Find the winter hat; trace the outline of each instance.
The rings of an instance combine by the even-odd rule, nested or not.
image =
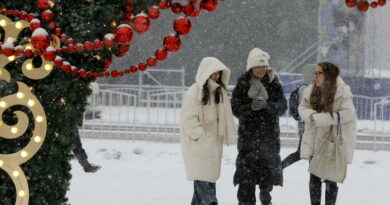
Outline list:
[[[247,68],[246,70],[248,71],[254,67],[261,66],[265,66],[269,67],[269,63],[268,62],[270,58],[269,54],[262,50],[258,48],[254,48],[254,49],[250,51],[247,61]]]
[[[314,64],[308,64],[303,67],[303,84],[304,84],[308,85],[312,83],[314,79],[314,74],[316,67],[316,65]]]

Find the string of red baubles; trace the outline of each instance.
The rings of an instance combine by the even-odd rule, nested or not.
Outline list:
[[[377,8],[379,7],[377,6],[384,6],[386,4],[386,0],[381,0],[373,1],[370,3],[366,0],[346,0],[346,5],[351,8],[356,6],[359,11],[366,12],[370,7],[374,9]]]
[[[146,70],[148,66],[152,67],[157,64],[157,60],[162,61],[168,57],[168,52],[175,52],[179,50],[182,44],[179,36],[188,34],[192,28],[191,22],[187,17],[195,17],[199,16],[201,9],[209,11],[214,11],[218,5],[218,0],[203,0],[196,6],[197,0],[188,0],[188,4],[184,6],[179,3],[173,3],[172,0],[163,0],[159,2],[158,7],[154,6],[149,9],[148,15],[142,13],[135,16],[131,12],[133,8],[131,5],[132,0],[127,0],[126,11],[123,21],[124,24],[119,25],[114,32],[105,35],[103,41],[97,39],[92,42],[88,41],[81,43],[76,42],[65,34],[62,34],[61,29],[56,27],[56,23],[52,21],[54,17],[53,13],[47,8],[54,3],[47,0],[38,0],[37,4],[40,9],[44,10],[41,14],[41,20],[47,23],[50,30],[53,30],[56,35],[60,37],[61,41],[67,45],[57,50],[50,46],[50,38],[46,30],[41,27],[41,23],[34,14],[28,14],[24,11],[10,10],[1,9],[0,13],[4,15],[9,15],[27,20],[30,24],[30,28],[33,32],[31,42],[35,50],[25,49],[21,46],[14,47],[10,44],[5,44],[1,46],[0,52],[7,56],[15,55],[16,56],[23,55],[29,57],[36,55],[43,55],[45,60],[54,61],[55,66],[62,68],[63,71],[83,77],[87,76],[100,77],[105,77],[110,76],[114,77],[121,76],[128,73],[133,73]],[[111,48],[117,44],[119,48],[119,52],[114,54],[118,57],[124,56],[129,50],[131,42],[133,38],[133,30],[141,34],[147,32],[150,27],[150,19],[157,19],[160,15],[159,9],[167,9],[170,8],[176,14],[184,13],[186,15],[177,18],[174,22],[174,29],[177,34],[171,34],[165,37],[163,41],[164,47],[156,50],[154,57],[150,57],[144,62],[139,63],[137,67],[133,65],[122,71],[113,70],[109,72],[106,71],[112,62],[111,58],[106,59],[104,63],[104,72],[90,72],[83,69],[79,69],[62,59],[58,54],[65,52],[81,52],[95,50],[101,50],[105,48]]]

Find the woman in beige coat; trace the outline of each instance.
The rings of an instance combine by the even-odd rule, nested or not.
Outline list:
[[[217,59],[212,57],[205,57],[201,62],[196,75],[196,81],[186,92],[181,111],[180,125],[181,129],[181,143],[186,172],[188,180],[194,180],[194,193],[191,205],[205,205],[218,204],[216,194],[215,182],[220,177],[221,162],[223,143],[227,141],[227,137],[235,135],[234,125],[230,102],[227,96],[226,89],[230,75],[230,70],[221,62]]]
[[[347,163],[351,164],[356,142],[355,132],[356,134],[356,112],[352,100],[353,96],[349,87],[342,79],[339,75],[340,72],[338,67],[331,63],[323,62],[318,64],[315,73],[314,83],[310,85],[304,90],[303,99],[299,107],[299,113],[301,117],[305,122],[305,131],[303,135],[301,146],[301,158],[310,160],[319,147],[318,146],[323,139],[329,133],[331,126],[337,124],[337,113],[339,113],[343,139],[343,148],[342,150],[346,157]],[[321,179],[311,173],[309,187],[310,191],[311,205],[321,205]],[[336,201],[338,191],[338,187],[336,182],[325,180],[326,186],[326,195],[325,197],[326,205],[334,205]]]

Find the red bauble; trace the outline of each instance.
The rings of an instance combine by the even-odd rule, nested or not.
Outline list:
[[[98,39],[95,39],[93,43],[94,43],[94,46],[95,50],[101,50],[105,47],[104,46],[103,42]]]
[[[104,64],[110,65],[111,63],[112,65],[112,58],[107,58],[106,60],[105,58]]]
[[[138,67],[133,65],[134,66],[131,66],[129,70],[133,73],[137,72],[138,71]]]
[[[78,52],[82,52],[84,50],[83,45],[84,44],[78,43],[77,43],[75,47],[75,50]]]
[[[160,9],[165,9],[169,8],[169,4],[166,2],[162,0],[162,1],[159,2],[158,5]]]
[[[66,34],[61,34],[60,39],[61,42],[66,42],[68,37]]]
[[[62,58],[58,56],[57,56],[54,61],[55,66],[59,67],[62,66]]]
[[[361,11],[364,12],[368,10],[370,6],[369,2],[366,0],[359,0],[357,4],[357,8]]]
[[[36,31],[34,30],[38,28],[41,27],[41,24],[39,20],[37,19],[32,19],[30,25],[30,30],[32,31]]]
[[[51,46],[45,49],[47,50],[44,53],[44,59],[48,61],[53,61],[55,59],[56,55],[56,50],[52,47]]]
[[[180,14],[183,10],[183,7],[180,3],[176,2],[177,3],[173,3],[171,7],[172,12],[176,14]]]
[[[48,26],[51,30],[57,29],[56,28],[56,23],[54,22],[50,22]]]
[[[127,12],[130,12],[134,9],[133,6],[129,5],[126,5],[125,8]]]
[[[210,12],[216,10],[218,6],[218,1],[216,0],[202,0],[200,6],[201,8],[206,10]]]
[[[352,8],[352,7],[356,6],[357,2],[357,0],[345,0],[345,2],[347,6]]]
[[[179,50],[180,49],[182,44],[181,45],[181,41],[179,37],[175,35],[172,34],[164,38],[164,43],[163,41],[164,46],[166,49],[167,50],[171,52],[175,52]]]
[[[93,49],[93,45],[90,41],[86,41],[84,44],[84,50],[87,51],[91,51]]]
[[[112,78],[113,77],[117,77],[118,75],[118,71],[116,70],[112,70],[111,73]]]
[[[108,35],[107,33],[104,37],[103,41],[105,46],[108,47],[113,47],[115,43],[115,36],[113,34],[109,33]]]
[[[9,43],[4,43],[6,44],[2,45],[2,52],[5,56],[9,57],[7,56],[12,56],[14,53],[14,49],[13,45],[12,45]]]
[[[79,74],[80,77],[84,77],[88,74],[87,73],[84,69],[80,69]]]
[[[159,7],[152,7],[149,9],[148,16],[152,19],[156,19],[160,16],[160,12],[158,8]]]
[[[119,71],[119,76],[123,76],[124,74],[124,72],[123,71]]]
[[[130,47],[130,45],[128,44],[119,44],[118,47],[120,52],[127,53],[125,52],[129,51]]]
[[[192,28],[192,24],[190,20],[188,18],[184,17],[178,17],[174,22],[174,29],[177,33],[181,35],[185,35],[189,33],[190,32]]]
[[[72,53],[73,51],[74,53],[75,48],[73,44],[68,44],[68,50],[67,48],[68,52]]]
[[[44,10],[48,8],[49,5],[48,2],[49,4],[48,0],[38,0],[37,4],[38,8],[41,8],[39,9]]]
[[[55,30],[55,34],[58,36],[59,36],[63,33],[62,32],[60,28],[56,28]]]
[[[43,50],[47,48],[50,44],[50,39],[48,34],[47,31],[41,28],[38,28],[32,33],[31,42],[34,48],[38,50]]]
[[[119,25],[115,31],[115,40],[122,43],[128,43],[132,41],[133,37],[133,32],[130,26],[125,24],[121,24],[120,27]]]
[[[17,56],[21,56],[19,55],[23,54],[24,48],[23,47],[19,45],[20,46],[15,47],[14,50],[14,55]]]
[[[79,69],[78,71],[77,67],[71,66],[71,74],[74,75],[78,75]]]
[[[155,55],[156,59],[160,60],[161,61],[165,60],[168,56],[168,53],[166,49],[162,48],[161,48],[157,50],[156,49]]]
[[[22,19],[26,19],[27,15],[28,14],[24,11],[21,11],[19,14],[19,18]]]
[[[386,4],[386,0],[378,0],[378,4],[381,6],[384,6]]]
[[[153,57],[149,57],[147,60],[147,65],[151,67],[156,66],[157,62],[157,59]]]
[[[134,26],[133,26],[135,31],[141,34],[144,33],[149,30],[150,26],[151,23],[149,17],[144,14],[138,14],[134,19]]]
[[[195,10],[195,8],[193,4],[188,4],[186,5],[185,5],[183,9],[183,13],[188,16],[192,14]]]
[[[64,63],[63,61],[62,70],[66,72],[70,72],[71,70],[71,64],[70,66],[69,62],[65,61]]]
[[[27,49],[25,50],[24,51],[24,56],[31,57],[33,55],[33,51],[31,49]]]
[[[30,13],[30,14],[27,15],[27,21],[30,22],[32,21],[30,20],[32,20],[36,17],[34,15]]]
[[[377,8],[378,7],[378,3],[374,1],[375,2],[371,2],[371,7],[373,8]]]
[[[52,21],[54,16],[52,12],[48,9],[48,10],[43,11],[41,14],[42,20],[46,22],[48,22]]]
[[[199,16],[200,12],[200,10],[196,9],[192,12],[193,13],[187,16],[194,18]]]
[[[70,44],[75,44],[75,42],[72,38],[68,38],[70,39],[67,39],[67,43]]]
[[[139,70],[144,71],[147,69],[147,65],[144,63],[140,63],[138,66]]]

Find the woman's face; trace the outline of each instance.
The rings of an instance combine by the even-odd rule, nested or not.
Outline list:
[[[257,78],[263,78],[265,75],[268,68],[268,66],[258,66],[254,67],[250,70],[252,70],[252,74]]]
[[[220,71],[213,73],[210,77],[210,79],[214,81],[214,82],[218,82],[217,81],[220,77],[221,76],[221,72]]]
[[[315,75],[314,78],[315,76],[314,82],[315,80],[315,85],[318,87],[322,87],[324,84],[325,80],[324,71],[323,73],[323,68],[321,66],[317,66],[316,70],[314,74]]]

